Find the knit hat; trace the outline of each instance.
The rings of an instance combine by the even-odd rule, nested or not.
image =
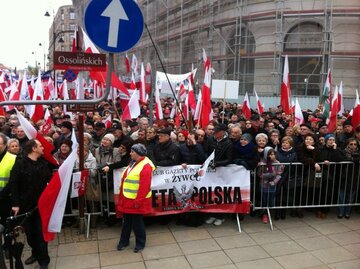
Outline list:
[[[141,156],[145,156],[147,153],[146,147],[142,144],[140,143],[136,143],[138,144],[134,144],[131,148],[131,150],[132,150],[137,153],[137,154]]]
[[[247,140],[247,141],[251,142],[253,138],[252,139],[252,135],[248,133],[244,133],[243,135],[242,133],[241,139]]]
[[[333,133],[330,133],[326,134],[324,138],[325,138],[325,142],[327,142],[328,139],[332,137],[333,138],[335,138],[335,135]]]
[[[271,151],[275,151],[274,148],[273,148],[269,146],[265,147],[263,152],[265,153],[263,155],[265,159],[267,159],[269,154]]]
[[[63,127],[69,129],[71,132],[73,127],[71,122],[69,121],[64,121],[61,123],[61,127]]]
[[[343,127],[350,125],[352,125],[350,120],[348,119],[343,122]]]
[[[115,139],[114,135],[112,134],[107,134],[102,138],[106,138],[112,142],[112,145],[114,143]]]

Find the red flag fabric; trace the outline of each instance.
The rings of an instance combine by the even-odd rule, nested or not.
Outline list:
[[[52,178],[41,195],[38,202],[38,208],[42,223],[42,228],[44,240],[48,242],[55,239],[55,233],[61,231],[61,226],[68,194],[73,169],[77,156],[77,144],[72,152],[64,162],[54,174]]]
[[[105,124],[106,129],[110,129],[112,125],[112,123],[111,114],[109,114],[106,118],[101,121]]]
[[[48,109],[47,108],[44,116],[45,123],[41,126],[41,133],[45,135],[47,135],[51,129],[53,125],[53,121],[50,115],[50,113]]]
[[[243,103],[242,109],[242,113],[245,118],[246,120],[247,118],[247,120],[251,118],[251,113],[250,104],[248,96],[248,93],[246,92]]]
[[[335,131],[336,129],[337,122],[338,106],[338,87],[336,86],[332,101],[328,125],[328,132],[331,133]]]
[[[128,103],[128,104],[123,111],[122,120],[130,120],[136,118],[140,115],[141,111],[140,110],[139,99],[139,95],[137,90],[135,90],[132,95]]]
[[[126,69],[126,73],[130,73],[130,63],[127,53],[125,56],[125,63]]]
[[[357,90],[356,91],[356,99],[355,104],[352,115],[351,122],[353,127],[356,128],[359,126],[360,122],[360,105],[359,94]]]
[[[286,115],[290,115],[291,114],[290,99],[290,83],[289,70],[288,57],[286,54],[284,64],[283,78],[281,86],[281,97],[280,104],[282,107]]]
[[[263,114],[264,112],[264,108],[262,104],[261,103],[256,91],[254,89],[255,97],[256,95],[257,109],[259,114]]]
[[[212,69],[210,61],[207,56],[204,49],[203,50],[203,57],[205,74],[204,75],[204,81],[202,86],[201,97],[201,105],[199,115],[199,123],[202,128],[204,128],[207,126],[211,119],[212,106],[211,103],[211,94],[210,90],[211,80],[211,75]]]
[[[141,81],[140,90],[140,94],[139,98],[141,103],[144,104],[145,104],[147,100],[146,99],[146,75],[143,62],[142,64],[141,62],[141,72],[140,70]]]

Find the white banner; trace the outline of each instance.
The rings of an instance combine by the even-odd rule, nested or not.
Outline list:
[[[157,167],[153,174],[151,187],[152,191],[152,197],[153,215],[171,214],[180,213],[191,210],[196,210],[206,212],[226,212],[249,213],[250,209],[250,171],[245,169],[243,166],[231,165],[224,167],[218,167],[215,169],[209,169],[203,178],[198,175],[200,165],[189,165],[185,169],[181,166],[161,167]],[[114,170],[114,178],[115,202],[117,203],[119,194],[121,174],[122,169]]]

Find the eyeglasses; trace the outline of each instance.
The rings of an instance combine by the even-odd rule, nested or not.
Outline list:
[[[357,146],[357,143],[350,143],[347,145],[353,146]]]

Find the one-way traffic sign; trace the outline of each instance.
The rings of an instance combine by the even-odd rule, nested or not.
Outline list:
[[[102,49],[108,52],[123,52],[132,48],[140,39],[143,31],[144,21],[142,13],[137,3],[133,0],[91,0],[85,11],[84,20],[84,24],[87,34],[94,43]]]

